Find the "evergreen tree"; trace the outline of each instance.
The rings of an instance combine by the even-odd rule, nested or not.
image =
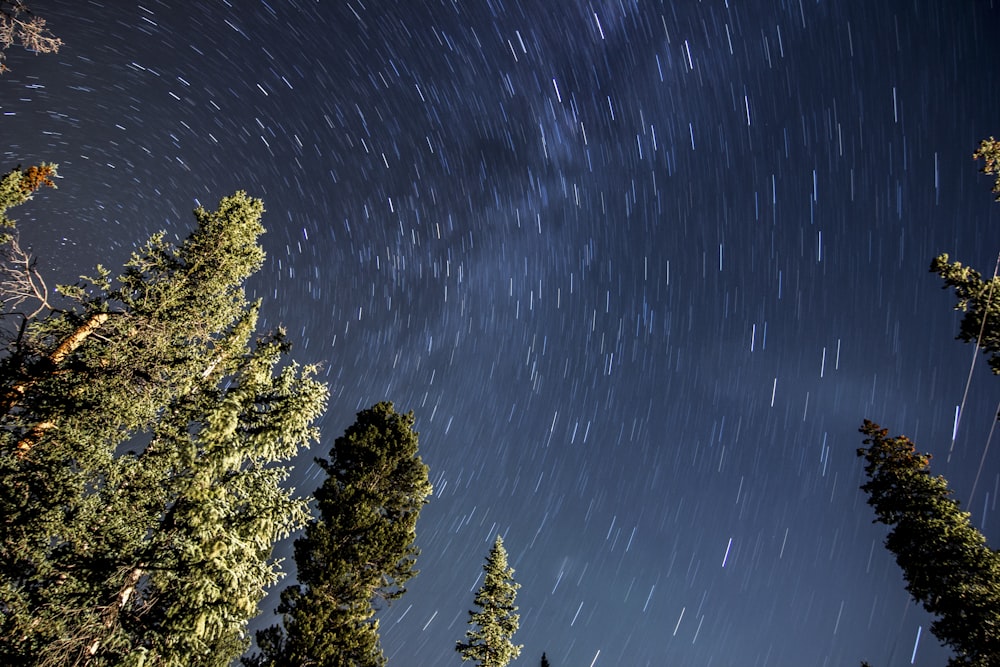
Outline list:
[[[1000,664],[1000,554],[986,546],[985,537],[969,523],[969,514],[961,510],[943,478],[929,475],[930,456],[917,453],[913,444],[905,437],[887,438],[888,431],[865,419],[862,429],[867,447],[857,450],[865,459],[868,481],[861,487],[869,496],[868,503],[875,508],[876,520],[891,527],[885,545],[897,558],[912,596],[937,618],[930,630],[956,654],[948,665],[981,667]],[[955,309],[964,312],[957,339],[974,344],[986,355],[993,374],[1000,374],[1000,278],[983,279],[980,273],[942,254],[932,261],[930,269],[944,280],[943,289],[953,289],[957,300]],[[972,158],[984,160],[983,173],[995,176],[993,191],[1000,202],[1000,143],[992,137],[982,142]]]
[[[456,649],[461,655],[463,661],[475,660],[480,667],[504,667],[519,656],[522,646],[513,644],[512,639],[519,626],[519,616],[515,604],[516,592],[521,586],[513,580],[514,570],[508,566],[507,555],[502,539],[498,534],[483,567],[485,573],[484,580],[474,599],[480,611],[470,611],[468,624],[470,628],[466,633],[467,642],[457,642]]]
[[[986,545],[985,537],[969,521],[969,513],[962,511],[943,477],[930,475],[929,467],[930,455],[917,453],[912,442],[906,437],[887,437],[887,431],[866,419],[862,428],[867,448],[858,449],[858,455],[865,458],[868,481],[861,487],[869,496],[868,502],[875,510],[876,520],[891,527],[885,545],[894,554],[907,582],[907,591],[930,612],[938,617],[930,629],[940,641],[954,650],[955,656],[948,665],[986,667],[1000,665],[1000,556]]]
[[[404,583],[415,574],[415,525],[431,491],[427,468],[418,455],[418,434],[413,430],[414,414],[397,414],[391,402],[382,402],[358,413],[356,420],[334,444],[329,460],[316,460],[329,475],[316,494],[319,518],[309,523],[304,536],[295,542],[298,584],[284,590],[278,612],[283,614],[284,627],[272,627],[258,634],[259,654],[243,661],[248,665],[318,665],[332,667],[379,667],[386,662],[378,641],[378,622],[372,618],[380,603],[393,601],[405,592]]]
[[[983,354],[988,355],[988,362],[994,374],[1000,374],[1000,278],[983,279],[979,272],[958,262],[951,262],[948,254],[941,254],[932,261],[930,270],[940,276],[944,282],[943,289],[953,289],[957,300],[955,310],[964,312],[956,339],[978,345]]]
[[[541,659],[541,666],[539,667],[550,667],[550,664],[545,653],[543,652]]]
[[[116,281],[100,266],[96,277],[58,288],[61,307],[20,314],[0,363],[0,625],[0,664],[67,664],[226,665],[246,648],[246,625],[279,572],[270,554],[274,541],[305,524],[307,506],[280,485],[288,470],[279,464],[318,436],[312,424],[325,408],[327,389],[311,377],[315,370],[281,362],[289,349],[281,331],[252,342],[260,303],[247,303],[242,283],[261,266],[262,203],[240,193],[222,200],[217,211],[196,210],[197,229],[177,247],[158,234],[133,254]],[[48,178],[47,172],[14,170],[0,182],[0,224],[13,226],[6,209],[25,200]],[[0,281],[0,299],[11,308],[13,285],[28,284],[37,273],[20,273],[21,280]]]
[[[979,148],[972,154],[974,159],[982,159],[985,165],[980,169],[985,174],[995,176],[993,191],[997,201],[1000,201],[1000,142],[991,136],[989,139],[981,140]]]
[[[957,299],[955,310],[964,312],[956,339],[964,342],[977,344],[981,351],[989,357],[988,362],[994,374],[1000,374],[1000,278],[995,276],[986,281],[978,271],[957,262],[951,262],[948,254],[941,254],[932,261],[930,270],[940,276],[944,282],[942,288],[953,290]],[[995,177],[993,191],[1000,202],[1000,142],[991,137],[983,141],[972,157],[985,161],[981,172]]]

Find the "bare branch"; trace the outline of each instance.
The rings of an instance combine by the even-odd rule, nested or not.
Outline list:
[[[45,281],[37,267],[37,260],[21,247],[16,235],[12,235],[9,241],[0,250],[0,302],[3,306],[3,312],[11,312],[26,302],[30,302],[35,308],[24,316],[31,320],[45,310],[53,310],[49,300],[49,290]]]
[[[51,33],[46,27],[46,22],[43,18],[33,15],[23,0],[0,0],[0,73],[4,72],[9,70],[2,62],[4,57],[3,51],[15,44],[19,44],[25,48],[36,53],[56,53],[63,44],[62,40]]]

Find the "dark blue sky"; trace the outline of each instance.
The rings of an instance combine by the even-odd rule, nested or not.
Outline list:
[[[37,57],[11,49],[0,87],[2,158],[8,165],[57,162],[63,180],[19,215],[44,267],[65,281],[101,262],[116,267],[135,244],[162,227],[183,237],[194,223],[189,211],[241,188],[265,199],[268,265],[252,282],[269,326],[287,325],[301,361],[322,361],[334,396],[320,449],[302,457],[294,477],[300,489],[319,483],[310,456],[322,455],[359,409],[386,398],[415,413],[436,493],[418,525],[421,573],[382,619],[382,643],[394,667],[461,664],[453,643],[462,638],[478,575],[495,533],[503,534],[520,589],[522,664],[535,665],[544,650],[554,667],[858,665],[943,665],[947,656],[927,630],[930,618],[913,606],[861,493],[857,427],[867,417],[914,438],[966,501],[983,458],[1000,383],[978,364],[951,459],[946,459],[973,352],[957,342],[952,302],[926,267],[942,251],[989,274],[998,250],[1000,212],[970,156],[980,138],[1000,133],[1000,9],[993,2],[829,0],[398,0],[84,1],[32,2],[66,44],[60,54]],[[998,451],[988,452],[970,505],[974,520],[990,537],[997,535]]]

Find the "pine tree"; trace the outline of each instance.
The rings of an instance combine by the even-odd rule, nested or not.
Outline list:
[[[461,655],[463,661],[475,660],[480,667],[504,667],[519,656],[522,646],[513,644],[512,639],[519,626],[519,616],[515,605],[516,593],[521,586],[513,580],[514,570],[508,566],[507,555],[502,538],[498,535],[487,557],[484,567],[484,581],[474,599],[480,611],[470,611],[468,624],[470,628],[466,633],[467,642],[457,642],[456,649]]]
[[[988,362],[994,374],[1000,374],[1000,278],[983,279],[979,272],[958,262],[951,262],[948,254],[941,254],[932,261],[930,270],[940,276],[944,282],[943,289],[952,289],[957,299],[955,310],[964,312],[956,339],[969,343],[977,344],[982,353],[988,355]]]
[[[994,184],[992,190],[996,197],[996,201],[1000,201],[1000,142],[991,136],[989,139],[982,140],[979,147],[972,155],[973,159],[983,159],[984,165],[980,170],[985,174],[995,176]]]
[[[866,460],[867,483],[862,486],[876,512],[876,520],[891,527],[885,546],[896,556],[912,596],[937,618],[930,630],[956,653],[948,665],[981,667],[1000,664],[1000,554],[986,546],[985,537],[971,525],[969,513],[962,511],[943,477],[931,477],[929,469],[930,456],[918,453],[907,437],[888,438],[886,430],[866,419],[862,428],[868,447],[857,450]],[[932,261],[930,269],[944,280],[943,289],[953,289],[957,300],[955,309],[964,312],[957,339],[974,344],[987,356],[993,374],[1000,374],[1000,278],[983,279],[980,273],[942,254]],[[983,173],[995,177],[993,191],[1000,202],[1000,143],[992,137],[982,142],[972,158],[984,160]]]
[[[976,344],[981,351],[989,357],[988,362],[994,374],[1000,374],[1000,278],[995,276],[985,281],[979,272],[958,262],[951,262],[948,254],[941,254],[932,261],[930,271],[939,275],[944,282],[942,289],[952,289],[957,299],[955,310],[964,312],[956,339]],[[973,158],[984,160],[983,173],[995,176],[993,191],[1000,202],[1000,142],[991,137],[982,141]]]
[[[416,521],[431,492],[427,468],[418,455],[418,434],[413,430],[414,414],[397,414],[391,402],[382,402],[358,413],[356,420],[334,444],[329,460],[316,460],[329,475],[316,494],[319,517],[308,525],[304,536],[295,542],[298,585],[283,590],[279,613],[283,613],[284,627],[272,627],[258,634],[259,655],[243,660],[246,665],[318,665],[330,667],[379,667],[386,662],[378,641],[378,623],[372,617],[381,603],[395,600],[405,592],[404,584],[416,573],[414,566],[418,550],[414,545]]]
[[[550,664],[545,653],[543,652],[541,659],[541,666],[539,667],[550,667]]]
[[[914,444],[906,437],[887,437],[887,431],[866,419],[862,428],[867,448],[858,449],[858,455],[865,458],[868,481],[861,487],[869,496],[868,502],[875,510],[876,520],[891,527],[885,545],[894,554],[907,582],[907,591],[930,612],[938,617],[930,629],[940,641],[954,650],[955,656],[948,665],[986,667],[1000,664],[1000,556],[986,545],[985,537],[969,522],[970,514],[961,510],[944,478],[931,476],[929,469],[930,455],[917,453]]]
[[[281,331],[252,342],[260,304],[247,302],[242,284],[264,261],[260,244],[262,204],[240,192],[221,201],[217,211],[196,210],[197,229],[177,247],[158,234],[133,254],[116,281],[100,266],[95,277],[59,289],[59,306],[16,315],[19,325],[7,328],[10,341],[0,360],[0,617],[0,664],[67,664],[226,665],[246,648],[245,629],[265,591],[280,574],[270,554],[274,541],[305,524],[307,506],[280,485],[288,470],[279,464],[318,436],[312,424],[325,408],[327,390],[312,377],[315,370],[282,362],[289,348]],[[45,183],[48,173],[14,170],[0,182],[2,224],[12,227],[5,210],[24,201],[25,190]],[[10,306],[13,281],[0,282],[0,300]]]

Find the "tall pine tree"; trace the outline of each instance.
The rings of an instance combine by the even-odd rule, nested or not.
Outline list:
[[[246,648],[246,627],[265,591],[280,574],[270,553],[275,540],[305,524],[307,507],[280,484],[288,472],[281,463],[318,436],[313,423],[325,408],[327,389],[311,377],[315,371],[284,362],[288,347],[281,332],[252,341],[260,303],[248,303],[242,283],[261,266],[262,203],[241,193],[222,200],[217,211],[196,210],[197,229],[179,246],[159,234],[134,253],[117,279],[100,266],[95,277],[60,289],[59,308],[5,313],[10,341],[0,361],[0,617],[0,664],[226,665]],[[0,222],[10,227],[7,208],[23,202],[48,176],[36,170],[14,170],[0,182]],[[10,291],[36,273],[13,272],[17,280],[0,282],[0,298],[7,305],[19,301]],[[17,242],[14,231],[3,240]]]
[[[474,601],[479,610],[469,612],[469,629],[466,633],[467,642],[457,642],[456,647],[463,661],[474,660],[481,667],[504,667],[519,656],[522,646],[513,644],[512,639],[519,626],[519,617],[515,603],[516,594],[521,585],[513,580],[514,570],[508,566],[507,555],[502,538],[498,535],[486,559],[484,567],[484,582],[477,592]]]
[[[861,429],[867,446],[857,451],[866,461],[867,482],[861,487],[869,496],[868,503],[875,509],[876,520],[891,527],[885,547],[895,555],[912,597],[937,617],[930,629],[937,638],[956,653],[948,665],[983,667],[1000,664],[1000,554],[988,547],[984,535],[970,524],[970,513],[962,511],[943,477],[929,474],[930,455],[920,454],[906,436],[888,437],[888,431],[866,419]],[[985,280],[979,272],[941,254],[931,262],[931,272],[938,274],[944,282],[943,288],[953,290],[957,299],[955,309],[963,312],[957,339],[974,344],[985,355],[994,374],[1000,374],[1000,278]],[[983,173],[995,177],[993,191],[1000,202],[1000,142],[992,138],[982,141],[972,158],[984,160]]]
[[[319,517],[308,525],[304,536],[294,543],[298,584],[284,590],[278,612],[283,614],[283,627],[275,626],[258,633],[259,654],[243,661],[249,665],[352,667],[379,667],[386,662],[379,643],[377,620],[372,618],[380,603],[394,600],[405,592],[404,584],[416,573],[414,566],[418,551],[414,544],[416,524],[421,510],[432,490],[426,468],[418,454],[418,435],[413,429],[414,415],[396,413],[391,402],[382,402],[358,413],[356,420],[334,444],[329,460],[316,460],[329,475],[316,494]]]
[[[868,502],[875,510],[876,520],[891,527],[885,543],[887,549],[894,554],[907,582],[907,591],[929,612],[937,616],[930,629],[940,641],[954,650],[955,656],[948,665],[986,667],[1000,665],[1000,556],[986,545],[985,537],[969,521],[970,513],[962,511],[943,477],[931,475],[929,469],[930,456],[918,453],[907,437],[888,437],[886,430],[866,419],[862,428],[867,448],[858,449],[858,455],[865,458],[868,481],[861,487],[869,496]]]

